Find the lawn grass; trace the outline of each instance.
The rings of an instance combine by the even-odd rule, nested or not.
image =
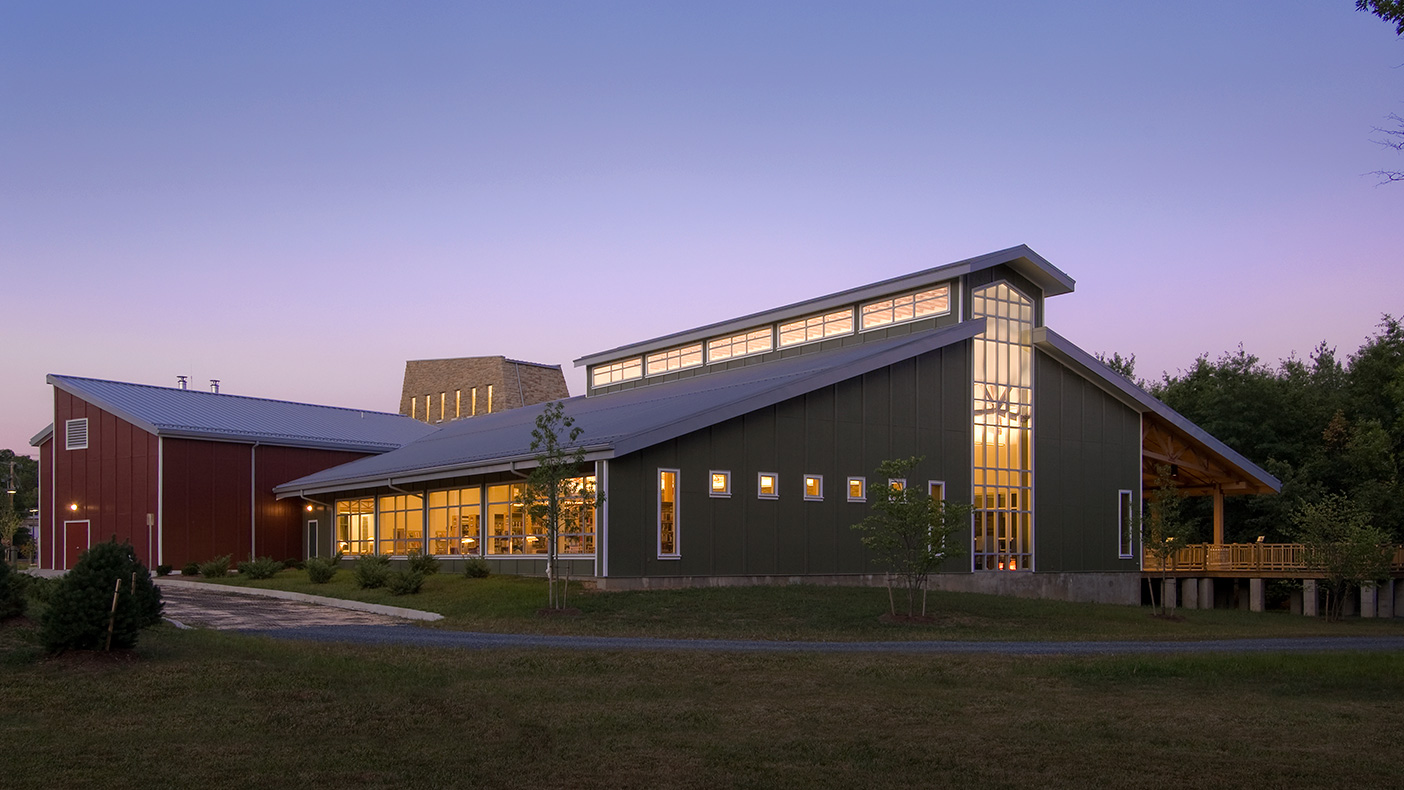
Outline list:
[[[394,596],[384,590],[359,590],[346,570],[325,585],[310,584],[305,572],[287,570],[268,580],[247,580],[236,576],[208,582],[278,589],[435,611],[446,617],[434,627],[472,631],[695,638],[857,641],[922,640],[1202,640],[1207,639],[1404,634],[1404,621],[1387,619],[1355,619],[1337,623],[1283,613],[1252,613],[1234,610],[1181,610],[1182,622],[1155,618],[1143,607],[1071,603],[966,593],[932,592],[928,606],[936,622],[919,626],[882,623],[878,617],[889,609],[885,589],[802,585],[771,587],[729,587],[601,593],[572,590],[569,604],[582,612],[578,617],[544,618],[536,614],[546,601],[543,579],[501,575],[480,579],[442,573],[428,577],[420,595]]]
[[[1131,656],[1103,658],[477,650],[303,644],[211,631],[180,631],[165,625],[144,634],[136,650],[115,659],[98,653],[42,658],[31,627],[0,627],[0,729],[13,757],[0,775],[4,787],[127,788],[162,786],[333,788],[396,787],[826,788],[831,787],[1220,787],[1397,786],[1399,772],[1390,734],[1404,729],[1404,657],[1396,654]]]

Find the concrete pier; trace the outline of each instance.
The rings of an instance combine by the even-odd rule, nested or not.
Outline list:
[[[1303,581],[1303,603],[1302,612],[1304,616],[1315,617],[1319,615],[1317,584],[1315,579],[1307,579]]]
[[[1375,618],[1377,613],[1378,588],[1373,583],[1366,583],[1361,585],[1360,592],[1360,616],[1363,618]]]
[[[1214,609],[1214,584],[1212,578],[1203,578],[1199,580],[1199,609]]]
[[[1167,578],[1162,588],[1162,610],[1167,612],[1173,610],[1177,605],[1177,598],[1176,591],[1178,586],[1176,580],[1172,578]]]
[[[1263,612],[1265,608],[1265,580],[1261,578],[1253,578],[1249,580],[1249,609],[1253,612]]]
[[[1198,579],[1191,578],[1181,579],[1181,599],[1183,607],[1187,609],[1199,609],[1198,584]]]

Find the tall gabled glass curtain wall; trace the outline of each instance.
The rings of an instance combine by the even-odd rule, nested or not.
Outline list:
[[[1032,356],[1033,302],[1002,282],[976,289],[972,296],[972,317],[986,319],[986,330],[974,339],[973,402],[973,566],[975,570],[1033,570],[1032,476],[1031,453],[1032,423]]]
[[[520,483],[504,483],[427,492],[427,509],[424,495],[398,494],[336,501],[336,549],[350,555],[378,553],[399,555],[425,551],[437,555],[483,556],[485,546],[487,556],[547,554],[546,526],[528,513],[524,502],[525,486]],[[595,509],[585,505],[583,493],[594,490],[595,477],[587,476],[571,480],[575,494],[563,501],[562,518],[558,534],[558,555],[592,555],[595,551]]]

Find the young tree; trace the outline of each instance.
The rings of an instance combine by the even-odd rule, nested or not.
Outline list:
[[[971,506],[937,500],[919,486],[894,487],[888,481],[894,479],[906,479],[910,471],[922,461],[922,457],[883,461],[867,489],[867,495],[872,513],[852,528],[864,533],[862,543],[875,554],[874,562],[886,568],[891,614],[896,615],[895,601],[892,595],[892,579],[899,579],[907,594],[907,616],[915,616],[917,591],[921,592],[921,615],[926,615],[927,583],[930,575],[947,559],[965,555],[965,543],[959,536],[969,532]]]
[[[1339,494],[1329,494],[1316,501],[1301,503],[1292,515],[1297,540],[1303,544],[1306,564],[1321,573],[1326,595],[1325,615],[1328,620],[1341,618],[1345,597],[1354,589],[1365,583],[1384,581],[1388,578],[1392,551],[1388,534],[1371,523],[1369,514],[1353,501]]]
[[[1169,465],[1162,465],[1157,468],[1156,484],[1147,506],[1146,515],[1140,519],[1143,546],[1146,552],[1156,559],[1161,569],[1161,604],[1156,604],[1155,587],[1151,589],[1152,610],[1162,614],[1173,614],[1173,607],[1167,612],[1163,592],[1167,584],[1169,568],[1174,555],[1193,539],[1192,523],[1184,515],[1184,497],[1176,485]]]
[[[525,486],[522,504],[533,520],[544,527],[547,547],[548,608],[565,609],[567,581],[560,584],[558,555],[560,536],[564,531],[576,531],[592,517],[603,501],[603,495],[586,481],[584,447],[576,444],[583,431],[571,417],[564,415],[564,403],[557,401],[546,405],[535,421],[530,448],[535,454],[537,466],[532,470]]]
[[[136,557],[131,544],[114,540],[95,544],[82,554],[74,568],[65,575],[50,600],[43,616],[41,638],[47,650],[57,652],[70,649],[91,650],[134,647],[141,629],[158,624],[163,606],[159,589],[153,584],[149,572]]]

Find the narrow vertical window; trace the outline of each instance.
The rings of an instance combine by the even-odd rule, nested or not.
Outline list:
[[[864,477],[849,477],[847,480],[847,500],[850,502],[864,502],[866,498],[866,483]]]
[[[446,392],[441,392],[440,403],[440,421],[444,420],[446,416]]]
[[[493,408],[493,385],[489,384],[487,387],[487,396],[486,411],[490,414]]]
[[[777,475],[773,473],[762,472],[758,474],[758,497],[765,499],[774,499],[778,498],[778,490]]]
[[[1123,558],[1129,558],[1134,555],[1135,533],[1134,502],[1133,493],[1129,490],[1122,490],[1118,492],[1119,546],[1119,556]]]
[[[476,416],[477,412],[477,387],[472,387],[470,391],[470,416]]]
[[[710,496],[722,498],[730,497],[731,493],[730,478],[730,471],[724,471],[712,470],[710,473],[710,485],[709,490]]]
[[[823,479],[821,475],[805,475],[803,479],[804,485],[804,493],[803,498],[808,501],[821,501],[823,498]]]
[[[658,554],[660,558],[677,558],[679,554],[677,470],[659,469],[658,546]]]
[[[937,502],[941,502],[945,500],[945,483],[942,481],[928,481],[928,488],[931,498]]]
[[[456,390],[455,403],[455,419],[461,418],[461,400],[462,402],[461,394],[461,390]]]
[[[411,401],[411,415],[410,415],[412,419],[418,419],[417,412],[417,397],[412,396]]]

